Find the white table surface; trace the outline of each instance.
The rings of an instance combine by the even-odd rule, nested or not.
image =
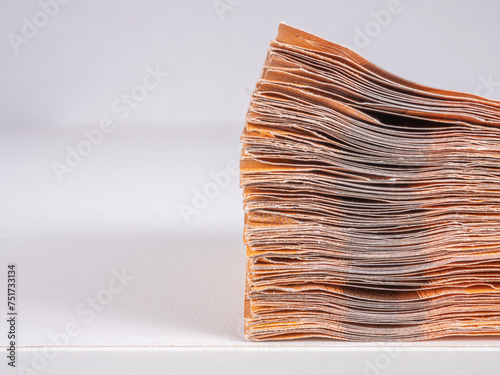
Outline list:
[[[81,137],[78,132],[11,132],[0,139],[1,178],[0,193],[3,214],[0,271],[6,274],[7,264],[16,263],[18,271],[18,364],[24,371],[8,369],[6,359],[0,360],[0,373],[86,374],[98,369],[100,373],[134,374],[146,371],[178,374],[215,373],[305,373],[375,374],[424,373],[447,374],[494,373],[500,366],[500,340],[442,340],[420,343],[348,343],[326,340],[300,340],[280,342],[249,342],[243,336],[243,298],[245,271],[245,253],[242,241],[242,209],[238,178],[234,177],[206,209],[186,224],[178,210],[179,203],[191,203],[194,188],[202,189],[210,179],[209,172],[223,170],[227,162],[237,159],[240,127],[215,129],[212,133],[177,131],[167,134],[157,129],[118,129],[65,180],[59,184],[49,165],[64,153],[64,145],[77,143]],[[134,278],[108,300],[113,271],[123,272]],[[61,337],[68,324],[73,324],[78,332],[66,341],[54,342],[53,337]],[[0,344],[6,349],[7,324],[0,326]],[[88,299],[96,299],[95,315],[90,320]],[[56,353],[52,359],[40,363],[40,356],[52,353]],[[0,287],[5,289],[6,277],[0,277]],[[115,290],[120,286],[113,281],[111,285]]]

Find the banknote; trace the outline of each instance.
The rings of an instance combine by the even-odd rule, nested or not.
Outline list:
[[[500,102],[470,94],[436,89],[413,83],[383,70],[349,49],[281,23],[269,48],[261,76],[252,95],[241,140],[240,184],[243,189],[244,231],[247,259],[245,302],[245,335],[250,340],[273,340],[318,337],[346,340],[415,341],[451,336],[500,335]]]

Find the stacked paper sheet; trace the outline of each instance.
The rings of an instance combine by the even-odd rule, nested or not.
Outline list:
[[[248,257],[245,305],[245,330],[248,338],[254,340],[324,337],[349,340],[419,340],[454,335],[475,335],[500,334],[500,102],[462,93],[433,89],[410,82],[382,70],[348,49],[281,23],[276,40],[271,43],[262,76],[253,93],[242,138],[241,179],[244,195],[245,224],[244,235]]]

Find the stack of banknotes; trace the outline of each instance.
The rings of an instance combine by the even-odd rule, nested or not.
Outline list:
[[[429,88],[403,79],[385,71],[348,49],[281,23],[276,40],[270,44],[262,75],[252,96],[242,137],[241,172],[245,216],[244,239],[248,256],[245,301],[245,331],[248,339],[259,340],[322,337],[346,340],[420,340],[451,336],[500,335],[500,102],[469,94]]]

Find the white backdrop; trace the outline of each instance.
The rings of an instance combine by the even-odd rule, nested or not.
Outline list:
[[[204,0],[168,1],[153,0],[131,1],[65,0],[47,21],[38,12],[46,13],[37,1],[21,1],[3,0],[0,5],[0,32],[4,37],[0,47],[2,127],[74,127],[91,126],[108,113],[113,99],[129,91],[144,75],[146,67],[158,65],[171,76],[121,126],[129,125],[138,126],[241,126],[249,93],[259,75],[269,41],[275,37],[278,23],[282,21],[338,43],[357,47],[365,57],[392,72],[411,80],[438,87],[474,92],[481,76],[500,80],[498,38],[499,32],[498,13],[500,6],[496,1],[472,1],[463,0],[419,1],[415,0],[325,1]],[[373,15],[391,7],[398,10],[387,23],[381,13],[378,19]],[[21,41],[7,35],[12,32],[23,38],[23,31],[34,37]],[[34,31],[25,26],[24,16],[28,22],[44,25]],[[358,31],[371,33],[368,43],[361,36],[355,41]],[[492,97],[500,98],[498,87]]]

